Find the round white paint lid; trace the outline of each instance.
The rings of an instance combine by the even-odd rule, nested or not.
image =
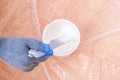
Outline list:
[[[71,54],[76,50],[79,45],[80,41],[80,33],[77,27],[76,26],[76,25],[69,21],[64,19],[58,19],[52,22],[46,26],[43,32],[43,34],[42,38],[44,43],[50,44],[50,41],[55,39],[57,38],[59,40],[64,42],[65,40],[69,40],[69,42],[67,42],[64,44],[63,44],[60,46],[54,49],[53,50],[54,53],[52,54],[59,57],[62,57],[67,56]]]

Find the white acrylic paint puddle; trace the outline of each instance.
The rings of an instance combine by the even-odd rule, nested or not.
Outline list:
[[[42,38],[44,43],[50,44],[51,41],[58,40],[54,42],[58,42],[59,43],[54,43],[53,41],[54,45],[56,45],[62,43],[63,43],[62,45],[57,47],[54,49],[53,50],[54,54],[53,55],[61,57],[67,56],[71,54],[76,50],[79,45],[80,41],[80,33],[77,27],[76,26],[76,25],[69,21],[64,19],[60,19],[56,20],[46,26],[43,32],[43,34]]]

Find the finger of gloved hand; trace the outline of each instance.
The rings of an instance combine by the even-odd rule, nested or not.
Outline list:
[[[40,64],[38,62],[34,62],[34,64],[33,62],[31,66],[34,67],[38,66]]]
[[[32,68],[28,69],[30,68],[23,70],[21,71],[28,72],[29,72],[33,70],[35,68]]]
[[[43,50],[44,48],[43,44],[44,45],[42,42],[35,39],[29,39],[28,43],[27,41],[27,46],[31,49],[39,51],[39,50]]]

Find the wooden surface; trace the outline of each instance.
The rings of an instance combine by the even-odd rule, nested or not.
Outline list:
[[[120,4],[119,0],[36,0],[0,0],[0,36],[3,37],[12,37],[16,36],[34,38],[41,40],[41,35],[44,28],[47,24],[56,19],[61,18],[67,19],[71,21],[77,25],[81,33],[81,42],[105,32],[110,31],[114,29],[120,28]],[[47,69],[51,79],[54,80],[91,80],[95,80],[99,79],[104,80],[118,80],[120,79],[119,74],[120,73],[119,68],[119,54],[120,50],[118,49],[120,46],[120,35],[116,34],[118,35],[110,35],[110,37],[106,37],[102,40],[98,40],[90,44],[81,44],[77,50],[70,56],[66,58],[60,58],[52,57],[45,62],[46,66],[47,64]],[[48,76],[46,74],[41,64],[37,67],[31,72],[27,73],[22,72],[9,66],[2,62],[0,62],[0,80],[48,80]],[[112,63],[113,67],[110,67]]]

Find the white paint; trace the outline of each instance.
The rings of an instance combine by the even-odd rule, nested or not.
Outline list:
[[[69,40],[69,42],[62,45],[57,48],[56,47],[53,51],[55,56],[57,56],[62,57],[67,56],[71,54],[76,50],[79,45],[80,41],[80,33],[77,27],[76,26],[76,25],[69,21],[64,19],[59,19],[57,20],[56,20],[46,26],[46,28],[44,29],[42,38],[44,43],[46,43],[50,44],[50,41],[56,39],[56,38],[63,42],[66,42],[66,40]]]
[[[98,40],[102,39],[106,37],[120,33],[120,28],[119,28],[112,30],[98,35],[84,41],[81,43],[85,43],[90,42],[90,43],[95,41]],[[120,25],[119,24],[119,26],[120,26]]]
[[[36,0],[32,0],[33,2],[33,10],[34,16],[33,21],[35,22],[38,32],[39,37],[40,35],[40,40],[41,38],[40,24],[38,15],[37,8],[37,2],[36,4],[37,1]]]

